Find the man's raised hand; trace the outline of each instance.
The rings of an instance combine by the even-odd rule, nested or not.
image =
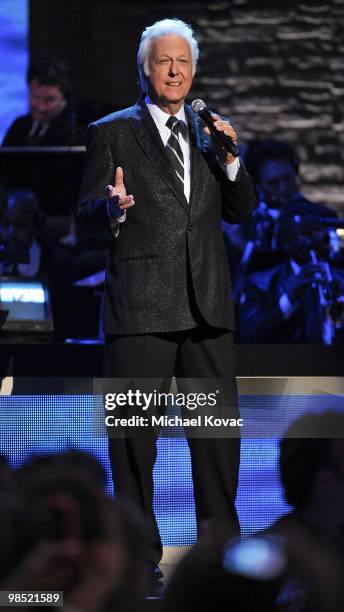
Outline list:
[[[124,211],[135,204],[133,195],[127,195],[125,186],[124,181],[124,173],[122,167],[117,167],[115,175],[115,185],[108,185],[106,188],[106,196],[108,203],[113,205]]]

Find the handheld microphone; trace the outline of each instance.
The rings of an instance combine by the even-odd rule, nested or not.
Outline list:
[[[204,101],[200,99],[195,99],[191,104],[192,110],[200,115],[203,121],[207,126],[210,130],[211,134],[215,140],[227,150],[231,154],[235,157],[239,157],[239,151],[237,147],[231,138],[222,132],[217,131],[213,124],[215,122],[211,116],[211,112],[208,110]]]

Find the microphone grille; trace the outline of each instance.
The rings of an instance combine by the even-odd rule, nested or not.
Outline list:
[[[195,99],[191,104],[192,109],[193,111],[198,113],[207,107],[204,101],[200,99]]]

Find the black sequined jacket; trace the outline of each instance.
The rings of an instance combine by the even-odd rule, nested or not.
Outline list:
[[[182,185],[174,172],[155,124],[144,102],[140,100],[135,106],[112,114],[91,124],[88,131],[87,160],[76,217],[79,229],[92,237],[109,237],[110,245],[105,288],[105,332],[111,334],[133,334],[175,331],[192,328],[202,321],[219,328],[234,329],[233,308],[230,297],[230,277],[227,257],[221,230],[221,218],[231,223],[237,223],[247,218],[256,203],[250,179],[242,164],[235,181],[229,181],[220,167],[210,146],[210,140],[203,132],[201,120],[186,106],[191,148],[191,191],[189,204],[184,196]],[[117,237],[112,236],[104,198],[106,186],[114,183],[116,166],[122,166],[127,194],[134,195],[135,205],[127,211],[126,221],[122,223]]]

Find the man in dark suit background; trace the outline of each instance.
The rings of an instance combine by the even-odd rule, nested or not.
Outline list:
[[[68,70],[64,63],[41,60],[31,64],[28,70],[27,79],[29,90],[30,112],[23,116],[16,118],[5,135],[2,146],[66,146],[73,143],[75,130],[73,113],[69,105],[70,90]]]
[[[167,19],[154,24],[143,32],[137,60],[143,97],[135,106],[105,117],[89,126],[87,152],[88,158],[76,216],[79,228],[94,237],[110,237],[110,245],[105,292],[105,377],[170,378],[173,374],[184,378],[217,378],[224,381],[226,405],[232,416],[238,416],[232,333],[234,323],[230,292],[230,277],[220,224],[221,218],[237,223],[246,218],[256,204],[250,180],[241,162],[216,145],[204,130],[199,119],[184,102],[190,89],[198,58],[198,46],[190,27],[178,20]],[[208,519],[225,526],[229,533],[238,533],[239,527],[235,506],[240,448],[240,439],[189,437],[188,441],[191,455],[197,525]],[[150,427],[137,436],[110,440],[110,457],[116,493],[130,498],[144,513],[151,526],[150,559],[154,567],[161,560],[162,546],[153,510],[153,468],[156,456],[156,432]],[[237,142],[236,134],[230,123],[214,115],[214,126]]]

